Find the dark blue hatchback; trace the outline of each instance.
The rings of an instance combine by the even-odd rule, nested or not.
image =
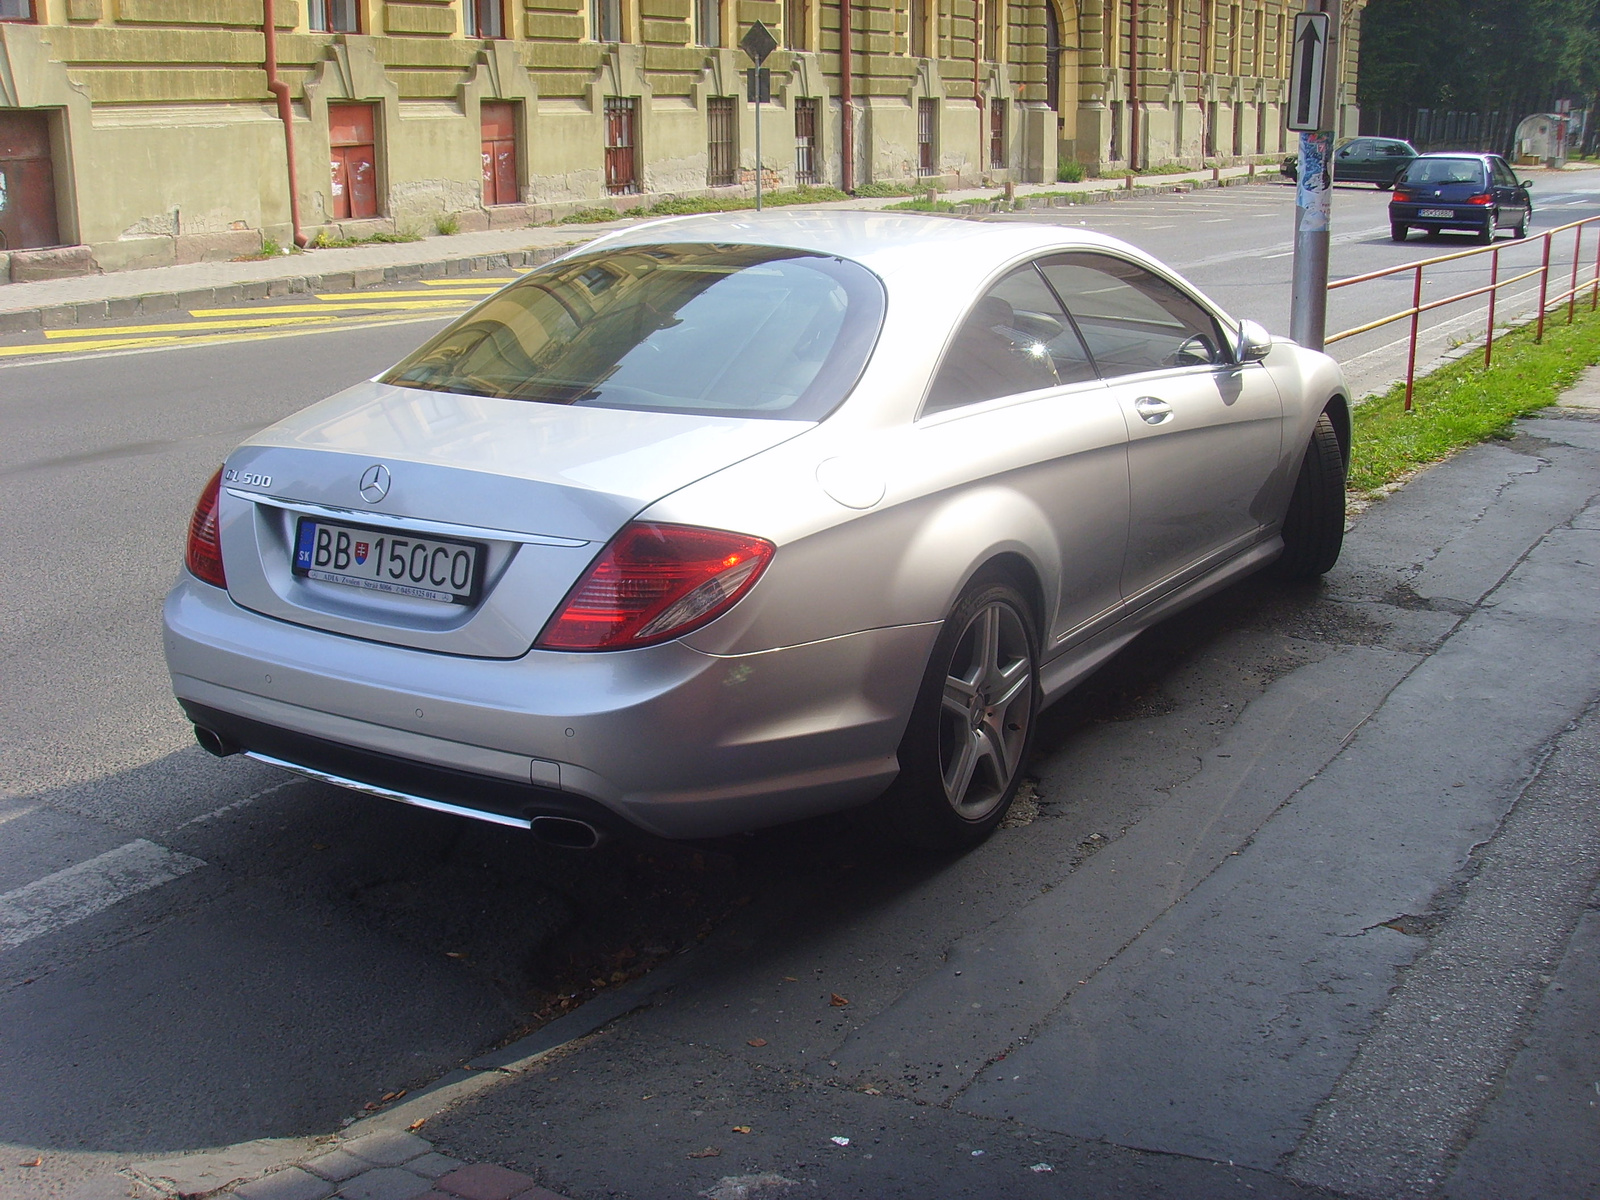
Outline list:
[[[1404,241],[1412,227],[1430,232],[1457,230],[1476,233],[1480,242],[1489,243],[1498,229],[1511,228],[1516,238],[1526,237],[1532,211],[1528,180],[1520,182],[1502,156],[1487,154],[1437,153],[1418,156],[1396,183],[1389,206],[1392,240]]]

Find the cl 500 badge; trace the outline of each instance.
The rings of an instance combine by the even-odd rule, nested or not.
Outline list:
[[[264,488],[270,488],[272,481],[272,476],[238,471],[232,468],[226,468],[224,474],[225,482]]]

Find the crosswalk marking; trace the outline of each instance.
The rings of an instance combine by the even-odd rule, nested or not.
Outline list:
[[[517,275],[416,281],[427,286],[385,291],[318,293],[297,297],[286,303],[265,302],[249,306],[190,309],[187,318],[140,325],[66,327],[39,331],[28,344],[0,346],[0,360],[99,352],[165,348],[175,345],[201,345],[261,339],[300,332],[313,333],[333,324],[351,328],[452,316],[465,310],[512,282]]]
[[[9,950],[35,938],[72,925],[105,910],[130,897],[172,881],[205,865],[202,860],[167,849],[144,839],[138,839],[0,896],[0,950]]]

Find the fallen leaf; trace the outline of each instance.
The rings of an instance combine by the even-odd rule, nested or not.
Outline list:
[[[835,1145],[843,1147],[847,1146],[851,1143],[848,1137],[835,1136],[830,1139]]]
[[[32,1160],[22,1162],[18,1165],[25,1168],[34,1168],[42,1165],[42,1156],[35,1156]]]
[[[366,1111],[374,1111],[380,1106],[378,1102],[368,1102],[363,1105],[363,1109]]]
[[[848,999],[836,993],[832,993],[830,999],[830,1005],[834,1007],[840,1007],[847,1006],[850,1002]]]
[[[752,1131],[750,1126],[741,1125],[732,1127],[732,1131],[736,1133],[749,1135]]]
[[[747,1043],[749,1046],[757,1048],[764,1047],[768,1044],[767,1040],[762,1038],[758,1038],[749,1039]]]
[[[1049,1173],[1053,1172],[1053,1168],[1050,1163],[1041,1162],[1031,1166],[1029,1170],[1035,1173]]]
[[[380,1103],[387,1103],[397,1098],[399,1093],[391,1092],[383,1095],[380,1100]]]
[[[446,956],[453,959],[463,959],[465,956],[463,952],[446,952]]]
[[[797,977],[789,976],[784,976],[783,980],[787,982],[796,982],[798,981]]]
[[[407,1127],[408,1132],[415,1132],[421,1128],[422,1128],[426,1121],[426,1118],[419,1118]]]
[[[880,1089],[868,1086],[862,1089],[864,1094],[875,1096],[880,1096],[883,1094]]]
[[[722,1153],[719,1147],[709,1146],[699,1151],[688,1153],[687,1157],[693,1159],[706,1159],[720,1157]]]

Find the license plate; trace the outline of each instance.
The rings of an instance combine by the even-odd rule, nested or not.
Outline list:
[[[471,605],[477,602],[487,550],[482,544],[448,539],[402,535],[393,530],[372,529],[301,516],[298,520],[292,572],[314,580],[447,604]]]
[[[1418,216],[1422,218],[1449,219],[1455,216],[1454,210],[1448,209],[1425,209],[1419,210]]]

